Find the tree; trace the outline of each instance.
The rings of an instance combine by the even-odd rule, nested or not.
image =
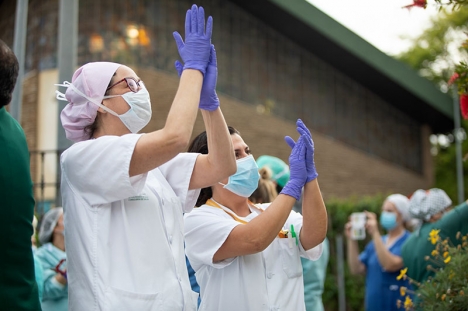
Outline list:
[[[396,57],[418,71],[420,75],[434,82],[443,92],[447,92],[448,88],[447,84],[454,71],[455,64],[464,59],[468,59],[468,55],[467,51],[462,45],[467,38],[468,26],[468,9],[462,7],[461,9],[452,11],[442,8],[439,14],[431,19],[431,26],[426,29],[420,36],[409,40],[412,41],[412,46],[406,51]]]
[[[447,92],[449,88],[448,82],[456,70],[459,65],[460,61],[468,59],[468,53],[467,46],[463,44],[467,40],[468,26],[468,10],[466,6],[459,7],[459,9],[453,11],[442,8],[439,14],[431,20],[432,25],[428,28],[418,37],[412,39],[412,47],[405,52],[397,56],[398,59],[406,63],[417,71],[424,77],[434,82],[443,92]],[[435,187],[444,189],[451,198],[454,203],[457,203],[457,188],[455,144],[447,146],[434,145],[434,148],[438,151],[435,157]],[[465,160],[463,164],[465,191],[465,198],[468,197],[468,162],[465,155]],[[468,141],[464,139],[462,147],[462,153],[467,155],[468,149]],[[468,120],[462,121],[462,128],[468,133]],[[449,133],[443,133],[449,136],[454,137]]]

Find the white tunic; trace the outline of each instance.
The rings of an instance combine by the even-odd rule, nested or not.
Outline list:
[[[141,135],[129,134],[121,137],[107,136],[74,144],[61,155],[62,178],[61,186],[64,214],[69,293],[69,310],[87,311],[94,310],[112,311],[147,310],[196,310],[197,296],[190,288],[185,261],[183,239],[183,212],[189,212],[195,203],[200,191],[189,191],[188,188],[197,154],[181,154],[158,168],[145,174],[129,177],[130,160],[136,143]]]
[[[189,260],[196,273],[196,278],[201,290],[201,301],[200,310],[214,311],[218,310],[233,311],[287,310],[296,311],[305,310],[301,256],[316,261],[322,253],[322,244],[306,252],[299,241],[290,248],[288,239],[277,237],[263,252],[250,255],[235,257],[213,264],[213,256],[225,241],[234,227],[241,224],[220,208],[204,205],[184,216],[185,226],[186,253]],[[284,228],[289,229],[292,223],[295,231],[298,235],[302,227],[302,215],[292,211],[285,224]],[[252,213],[248,216],[240,219],[249,221],[258,215],[257,210],[251,209]],[[269,204],[261,204],[262,209],[268,208]]]

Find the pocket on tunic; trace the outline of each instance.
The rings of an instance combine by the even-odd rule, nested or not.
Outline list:
[[[300,258],[298,246],[294,243],[292,248],[289,247],[289,242],[287,238],[278,238],[280,246],[280,250],[283,270],[289,278],[293,278],[300,277],[303,273],[302,266]]]
[[[130,311],[135,310],[154,311],[159,310],[161,303],[158,293],[152,294],[144,294],[131,292],[115,288],[109,287],[106,292],[105,297],[105,311]]]

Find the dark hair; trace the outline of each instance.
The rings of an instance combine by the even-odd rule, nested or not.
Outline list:
[[[0,39],[0,108],[7,105],[11,102],[12,96],[13,91],[15,86],[18,75],[19,67],[18,61],[15,55],[9,47]]]
[[[99,115],[97,112],[96,116],[95,121],[91,124],[85,127],[84,130],[85,134],[89,135],[88,136],[88,139],[91,139],[94,135],[95,131],[98,129],[100,122]],[[108,86],[109,88],[112,84],[115,76],[116,76],[116,72],[115,71],[106,89],[106,91],[104,95],[105,96],[109,95],[109,90],[107,90]]]
[[[208,154],[208,146],[207,135],[206,130],[194,138],[190,144],[188,148],[188,152],[195,153]],[[206,203],[206,201],[212,197],[212,190],[210,186],[206,188],[202,188],[199,196],[197,200],[196,205],[198,207]],[[228,128],[230,135],[236,134],[240,135],[240,132],[234,128],[228,125]]]

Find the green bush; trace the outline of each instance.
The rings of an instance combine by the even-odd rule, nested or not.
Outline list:
[[[328,212],[329,226],[327,236],[330,242],[330,258],[327,270],[327,276],[325,281],[324,292],[322,298],[324,306],[327,311],[338,310],[338,282],[336,238],[339,234],[343,236],[344,248],[343,252],[344,258],[345,284],[346,303],[347,311],[364,310],[365,276],[354,276],[350,274],[346,260],[346,238],[344,234],[344,227],[351,213],[356,212],[361,212],[365,210],[380,215],[382,204],[387,195],[378,195],[370,197],[352,197],[346,200],[340,199],[335,199],[327,200],[326,204]],[[365,240],[359,242],[359,249],[362,251],[371,238],[367,236]]]

